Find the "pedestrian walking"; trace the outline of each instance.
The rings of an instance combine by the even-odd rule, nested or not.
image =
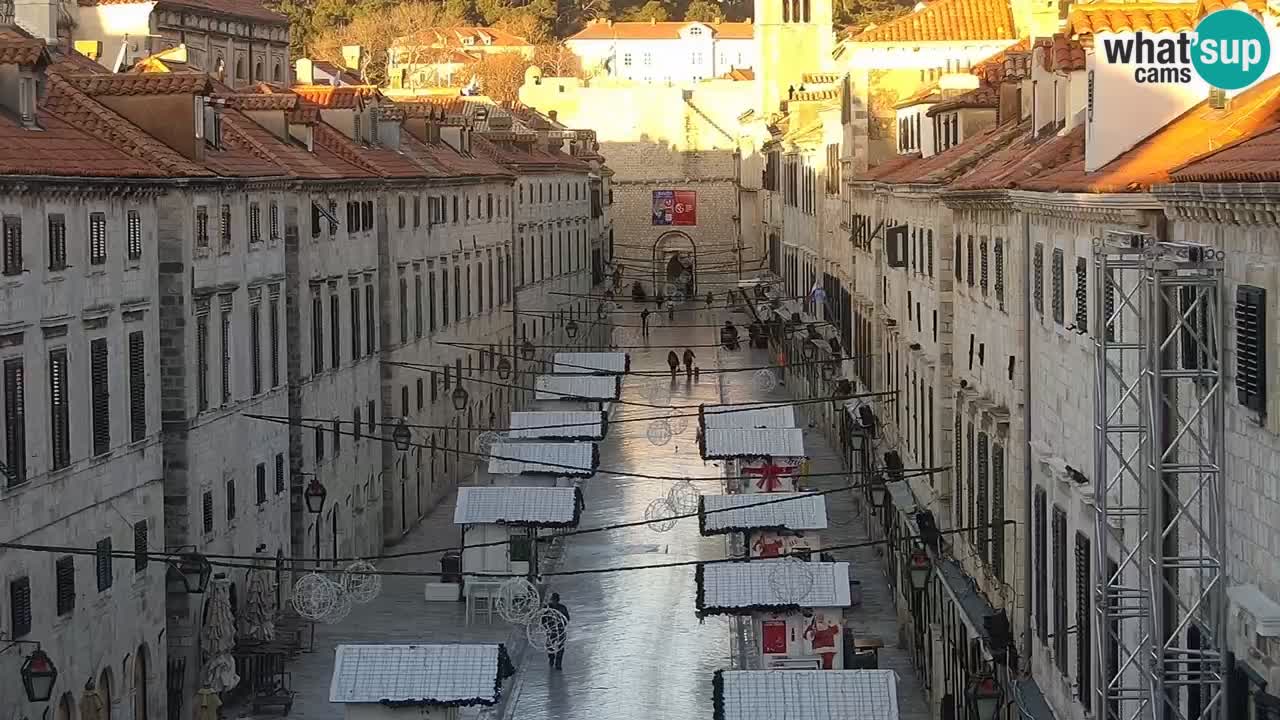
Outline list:
[[[700,367],[695,365],[693,370],[694,376],[694,382],[696,383],[700,382]]]
[[[566,606],[562,604],[558,593],[552,593],[548,608],[556,611],[563,615],[565,619],[565,633],[566,637],[562,639],[558,647],[554,650],[548,649],[548,654],[549,664],[552,669],[558,670],[562,669],[562,663],[567,641],[567,626],[570,618],[570,614]],[[549,627],[552,623],[545,619],[543,619],[544,625]]]
[[[693,362],[695,358],[695,355],[691,349],[686,348],[683,353],[683,362],[686,372],[686,379],[688,380],[692,379],[693,369]]]
[[[674,302],[670,300],[667,304],[668,316],[669,322],[674,322]]]
[[[670,350],[668,354],[667,359],[673,381],[675,380],[680,363],[679,358],[673,350]]]
[[[649,317],[651,313],[650,308],[644,307],[641,313],[642,327],[642,334],[644,338],[649,338]]]

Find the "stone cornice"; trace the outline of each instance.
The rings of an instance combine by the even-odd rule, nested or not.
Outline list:
[[[957,210],[987,209],[1008,211],[1015,208],[1007,190],[966,190],[964,191],[951,191],[943,193],[941,199],[950,209]]]
[[[1163,202],[1171,218],[1187,221],[1223,223],[1246,225],[1280,226],[1280,183],[1184,183],[1156,186],[1152,193]]]
[[[164,179],[132,180],[117,178],[74,178],[54,176],[0,176],[0,193],[17,195],[40,194],[98,196],[151,196],[163,194],[169,190],[171,181]]]
[[[1145,211],[1163,211],[1164,207],[1153,195],[1145,193],[1116,193],[1104,194],[1082,193],[1049,193],[1026,191],[1007,191],[1013,205],[1012,209],[1029,211],[1037,214],[1070,219],[1087,219],[1092,221],[1122,224],[1142,224]]]

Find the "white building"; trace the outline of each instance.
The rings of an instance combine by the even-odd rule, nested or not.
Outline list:
[[[598,71],[611,77],[646,83],[685,84],[720,77],[732,71],[755,68],[757,53],[753,35],[754,27],[750,22],[733,23],[671,22],[617,22],[610,20],[597,20],[566,40],[565,44],[581,59],[583,67],[588,73]]]

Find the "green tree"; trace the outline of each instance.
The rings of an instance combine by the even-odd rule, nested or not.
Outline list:
[[[625,11],[624,15],[624,19],[628,21],[643,22],[655,21],[658,22],[664,22],[670,20],[670,13],[668,7],[660,0],[648,0],[644,5],[637,7],[633,7]]]
[[[724,14],[719,5],[711,0],[692,0],[689,4],[684,17],[685,20],[691,22],[708,22],[713,23],[724,21]]]

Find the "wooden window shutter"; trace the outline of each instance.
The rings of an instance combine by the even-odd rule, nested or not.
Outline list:
[[[1075,613],[1076,635],[1076,665],[1077,697],[1083,703],[1087,704],[1091,702],[1092,692],[1092,676],[1091,655],[1093,651],[1091,639],[1091,622],[1090,611],[1093,606],[1091,599],[1091,541],[1084,533],[1077,533],[1075,539],[1075,562],[1076,602]]]
[[[134,566],[135,572],[140,572],[146,569],[148,562],[148,546],[149,540],[148,536],[149,532],[147,522],[144,519],[133,524],[134,560]]]
[[[106,339],[101,338],[90,341],[92,435],[93,455],[102,455],[110,450],[110,412],[108,364],[108,349]]]
[[[56,561],[55,568],[56,602],[56,612],[59,617],[74,611],[76,598],[74,557],[69,555],[60,558]]]
[[[98,591],[102,592],[110,588],[113,582],[112,542],[109,536],[101,540],[96,544],[95,561],[96,578]]]
[[[32,628],[32,613],[30,579],[26,575],[9,581],[10,614],[11,618],[10,629],[12,637],[17,640],[29,634]]]
[[[136,442],[144,439],[147,433],[146,403],[145,342],[144,331],[129,332],[128,341],[130,429],[130,442]]]
[[[1235,314],[1236,328],[1236,385],[1238,402],[1253,411],[1266,412],[1266,400],[1266,291],[1262,288],[1243,285],[1237,288]]]

